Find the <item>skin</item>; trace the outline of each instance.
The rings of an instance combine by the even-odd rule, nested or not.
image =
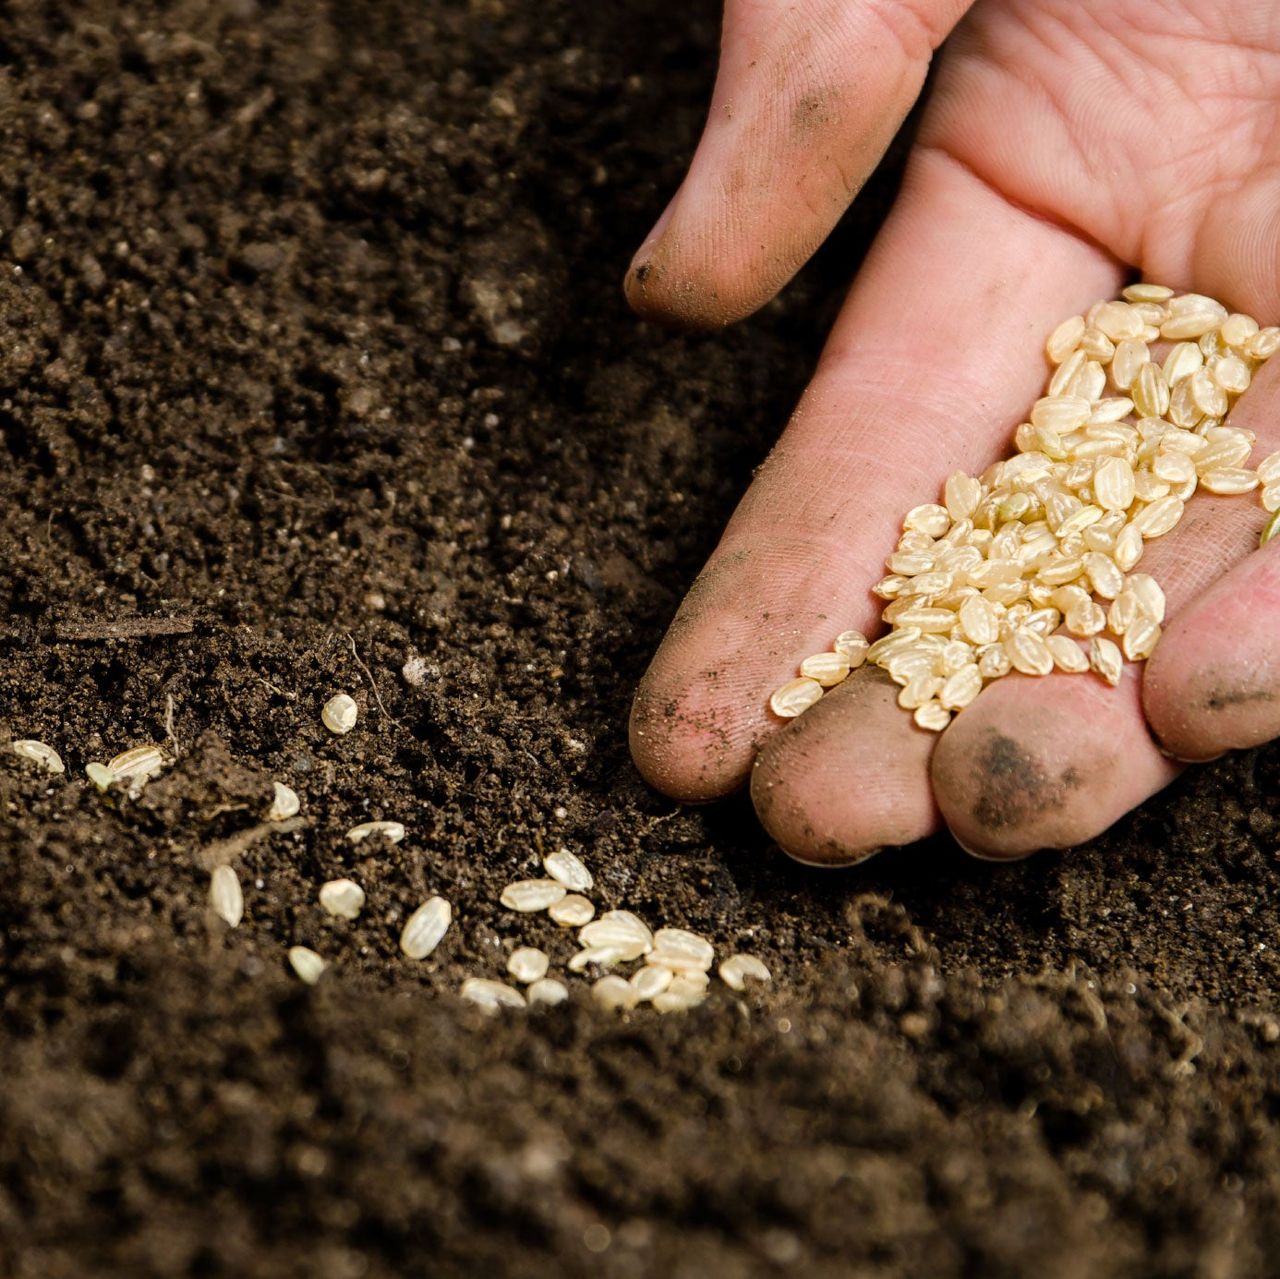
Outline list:
[[[785,727],[767,711],[769,693],[846,627],[877,632],[880,601],[869,594],[909,506],[935,498],[952,470],[976,473],[1009,450],[1012,432],[1045,382],[1043,340],[1054,324],[1139,277],[1209,294],[1267,324],[1280,321],[1280,8],[1260,0],[980,0],[972,6],[940,0],[729,0],[720,71],[705,132],[684,183],[631,264],[624,287],[637,312],[665,322],[714,328],[753,312],[787,282],[847,207],[919,92],[930,57],[954,25],[898,202],[862,267],[804,396],[672,625],[637,693],[630,727],[633,758],[649,782],[678,800],[709,801],[749,782],[761,821],[786,852],[806,862],[844,865],[947,827],[977,857],[1005,859],[1088,840],[1175,777],[1181,765],[1280,736],[1280,541],[1256,550],[1264,515],[1255,499],[1197,496],[1175,532],[1150,545],[1140,567],[1164,585],[1170,606],[1164,637],[1150,663],[1128,667],[1117,691],[1083,675],[997,680],[940,737],[917,730],[874,672],[860,673]],[[1237,404],[1231,420],[1258,433],[1258,458],[1280,448],[1280,356]]]

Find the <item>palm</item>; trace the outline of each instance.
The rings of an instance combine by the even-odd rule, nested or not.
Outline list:
[[[1133,667],[1115,693],[1079,677],[1013,678],[991,685],[936,743],[896,708],[893,687],[866,671],[781,732],[764,709],[768,691],[846,626],[874,627],[878,602],[868,593],[906,508],[933,497],[950,470],[979,470],[1002,451],[1043,379],[1042,337],[1058,319],[1114,292],[1128,271],[1207,292],[1273,321],[1280,311],[1280,19],[1264,4],[1152,4],[1147,0],[980,0],[950,44],[898,206],[865,264],[800,409],[736,514],[638,691],[631,732],[636,761],[654,784],[680,798],[713,798],[751,776],[760,817],[786,850],[808,861],[846,862],[929,833],[943,819],[974,852],[1005,857],[1088,838],[1173,777],[1178,769],[1154,744],[1146,720],[1178,755],[1200,758],[1280,732],[1271,682],[1280,682],[1273,621],[1242,608],[1239,574],[1280,601],[1280,577],[1255,556],[1257,511],[1242,504],[1198,498],[1184,527],[1143,561],[1166,586],[1175,616],[1144,677]],[[929,49],[965,7],[961,0],[892,0],[856,7],[816,0],[773,27],[752,0],[733,0],[712,122],[663,232],[642,248],[627,286],[639,310],[719,323],[749,312],[781,284],[824,235],[918,86]],[[1265,405],[1273,378],[1265,372],[1234,413],[1270,451],[1280,442]],[[1212,622],[1228,620],[1240,641],[1231,652],[1213,643]],[[778,101],[776,68],[799,66],[798,83]],[[892,111],[867,107],[875,92],[892,101]],[[1225,586],[1205,591],[1239,560]]]

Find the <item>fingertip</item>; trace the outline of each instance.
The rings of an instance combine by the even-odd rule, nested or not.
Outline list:
[[[751,793],[758,817],[768,833],[790,857],[805,864],[831,867],[856,865],[888,847],[912,843],[936,830],[939,821],[928,786],[928,756],[933,744],[932,736],[915,728],[896,703],[897,687],[877,668],[864,668],[764,743],[751,774]]]

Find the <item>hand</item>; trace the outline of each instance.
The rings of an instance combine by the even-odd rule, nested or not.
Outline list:
[[[935,499],[950,471],[977,472],[1003,454],[1047,376],[1042,343],[1057,321],[1117,292],[1132,275],[1210,295],[1269,324],[1280,318],[1280,8],[1259,0],[977,0],[949,43],[896,206],[862,267],[806,393],[673,623],[637,693],[630,731],[635,762],[652,785],[681,800],[711,800],[748,780],[761,821],[786,851],[805,861],[840,865],[928,835],[943,823],[977,855],[1004,859],[1088,840],[1175,777],[1181,765],[1280,735],[1280,560],[1274,547],[1255,549],[1265,515],[1255,500],[1197,494],[1176,531],[1150,545],[1142,564],[1167,590],[1170,622],[1150,663],[1128,666],[1116,690],[1087,675],[1011,676],[995,682],[939,737],[916,728],[882,673],[864,668],[784,728],[767,710],[769,693],[846,627],[875,633],[881,602],[870,594],[910,506]],[[746,316],[780,288],[833,227],[920,90],[929,56],[967,7],[956,0],[807,0],[789,6],[730,0],[711,116],[685,182],[627,273],[627,295],[642,314],[706,326]],[[1258,433],[1256,460],[1280,447],[1280,357],[1262,369],[1231,420]]]

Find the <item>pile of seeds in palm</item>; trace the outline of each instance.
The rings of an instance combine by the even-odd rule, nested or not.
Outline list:
[[[596,919],[596,905],[585,895],[595,886],[593,877],[580,858],[564,847],[542,859],[545,878],[515,881],[502,890],[501,905],[525,917],[544,912],[554,927],[578,930],[579,951],[567,961],[566,976],[592,976],[591,994],[596,1004],[622,1011],[647,1002],[660,1013],[688,1010],[706,999],[715,955],[711,943],[691,931],[667,927],[652,931],[637,915],[623,909],[608,910]],[[550,975],[550,955],[535,946],[520,945],[506,959],[506,981],[490,977],[470,977],[461,984],[461,997],[487,1010],[562,1003],[571,995],[567,983]],[[174,762],[174,754],[163,745],[147,744],[129,749],[106,764],[91,761],[85,768],[89,780],[104,793],[119,785],[129,799],[137,799],[146,783]],[[432,896],[409,915],[400,932],[399,948],[408,959],[422,961],[434,953],[453,923],[453,906],[441,896]],[[231,929],[240,926],[246,905],[240,880],[230,864],[214,866],[209,879],[209,906]],[[367,900],[360,885],[347,877],[323,882],[316,893],[325,912],[354,921]],[[733,991],[743,992],[748,981],[770,981],[769,969],[755,956],[733,953],[719,964],[720,979]],[[8,743],[10,752],[54,776],[65,775],[65,765],[55,749],[40,741],[22,738]],[[321,711],[322,723],[336,736],[354,729],[359,711],[350,695],[339,693]],[[285,954],[298,978],[315,985],[330,962],[309,947],[294,945]],[[394,821],[367,821],[345,832],[353,845],[374,837],[398,844],[406,835],[405,825]],[[300,797],[289,787],[276,781],[266,822],[287,823],[300,812]],[[611,969],[639,964],[627,978]]]
[[[1263,545],[1280,529],[1280,452],[1249,469],[1255,434],[1223,423],[1233,403],[1249,386],[1256,369],[1280,348],[1280,327],[1267,328],[1207,297],[1143,283],[1060,323],[1045,344],[1052,371],[1046,391],[1014,434],[1016,453],[976,477],[957,472],[947,479],[941,501],[909,510],[886,576],[874,587],[890,630],[872,644],[858,630],[841,633],[830,650],[804,659],[799,675],[774,691],[769,707],[783,719],[799,715],[866,661],[882,667],[901,688],[897,701],[924,730],[940,731],[991,682],[1013,671],[1032,676],[1092,671],[1115,687],[1125,663],[1148,659],[1159,640],[1165,613],[1165,593],[1150,575],[1137,571],[1146,542],[1173,531],[1196,491],[1235,496],[1261,488],[1262,506],[1273,515],[1260,537]]]

